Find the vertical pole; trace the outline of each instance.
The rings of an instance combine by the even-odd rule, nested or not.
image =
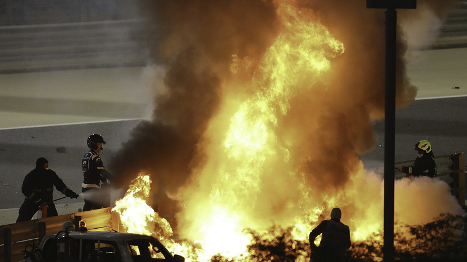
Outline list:
[[[385,134],[384,167],[384,235],[383,262],[393,262],[395,253],[394,244],[394,193],[395,175],[394,171],[395,155],[395,112],[396,66],[396,39],[397,11],[393,8],[388,8],[385,13],[386,37],[385,62]]]
[[[39,222],[38,224],[39,240],[39,244],[40,242],[46,235],[47,225],[46,227],[46,222]]]
[[[463,207],[465,207],[465,181],[465,158],[464,153],[460,153],[457,157],[458,157],[458,173],[459,171],[458,178],[458,187],[456,191],[458,192],[458,198],[459,204]]]
[[[11,262],[12,260],[12,249],[11,228],[4,228],[4,262]]]
[[[77,216],[75,215],[73,219],[73,223],[74,225],[75,231],[78,231],[80,227],[79,223],[82,217],[81,216]]]

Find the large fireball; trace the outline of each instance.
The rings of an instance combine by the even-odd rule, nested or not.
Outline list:
[[[194,0],[185,2],[175,1],[153,1],[144,9],[162,29],[157,32],[161,38],[149,49],[157,62],[149,68],[155,93],[155,108],[152,121],[144,121],[135,129],[133,137],[116,156],[114,166],[120,171],[120,183],[125,186],[142,169],[148,170],[150,178],[141,179],[152,187],[150,194],[142,197],[159,205],[161,214],[176,214],[177,232],[181,238],[197,245],[197,257],[188,257],[188,246],[178,246],[171,239],[171,230],[163,230],[167,242],[191,261],[204,261],[217,254],[234,258],[246,253],[250,240],[244,229],[264,230],[274,225],[293,228],[294,239],[305,240],[309,232],[320,220],[328,218],[332,207],[340,207],[343,212],[343,222],[351,227],[352,241],[361,241],[383,227],[383,184],[380,176],[363,168],[360,155],[374,148],[373,121],[381,119],[384,111],[384,16],[351,1],[251,0],[222,1]],[[443,212],[462,213],[445,182],[432,179],[404,180],[396,182],[395,220],[410,224],[426,223]],[[414,99],[416,91],[406,77],[403,54],[408,48],[398,36],[398,55],[397,104],[402,107]],[[133,199],[126,206],[141,207],[127,214],[124,207],[115,209],[127,220],[134,220],[133,214],[145,215],[148,224],[162,219],[139,200]],[[136,226],[128,226],[141,233],[154,234]],[[126,199],[137,194],[129,193]]]

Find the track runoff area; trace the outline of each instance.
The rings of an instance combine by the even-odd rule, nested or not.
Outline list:
[[[142,119],[136,118],[131,119],[124,119],[70,123],[64,123],[49,125],[28,126],[0,128],[0,166],[2,166],[0,182],[0,225],[15,223],[19,209],[24,199],[21,188],[24,177],[34,168],[36,159],[44,156],[49,162],[50,169],[54,170],[69,188],[78,193],[81,192],[82,174],[80,161],[87,150],[86,140],[89,135],[95,133],[102,134],[107,142],[101,155],[105,165],[109,165],[110,157],[122,144],[130,138],[130,134],[133,129]],[[76,199],[60,199],[63,195],[54,189],[54,198],[59,200],[55,202],[59,215],[77,212],[83,207],[84,201],[80,198]]]
[[[80,187],[82,178],[79,162],[82,156],[87,151],[86,138],[93,133],[98,133],[104,136],[107,143],[102,156],[104,163],[109,163],[109,156],[120,147],[122,143],[129,139],[131,131],[141,120],[140,118],[80,122],[76,123],[62,123],[50,125],[42,125],[0,128],[0,162],[3,168],[3,173],[0,180],[1,193],[0,212],[0,225],[15,223],[18,214],[18,210],[24,198],[21,192],[21,185],[25,175],[34,168],[35,160],[42,155],[49,160],[50,167],[63,179],[66,185],[76,192],[82,192]],[[413,144],[422,139],[427,139],[432,143],[435,156],[447,155],[458,152],[467,152],[467,115],[465,111],[467,104],[467,94],[456,95],[425,97],[418,98],[408,107],[396,110],[396,163],[415,159],[413,148]],[[367,168],[382,171],[384,155],[384,123],[375,122],[376,146],[371,152],[362,155],[362,160]],[[56,202],[59,214],[78,212],[84,203],[81,199],[64,199]],[[60,193],[54,192],[54,199],[61,197]]]

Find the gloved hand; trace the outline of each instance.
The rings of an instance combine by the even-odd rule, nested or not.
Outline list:
[[[69,189],[68,188],[65,192],[65,194],[66,196],[71,198],[71,199],[75,198],[75,199],[79,197],[80,196],[73,191]]]

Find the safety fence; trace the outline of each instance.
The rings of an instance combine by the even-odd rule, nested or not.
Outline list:
[[[119,0],[95,0],[91,1],[73,0],[26,0],[22,1],[6,0],[0,6],[0,74],[75,69],[103,68],[116,67],[143,66],[147,63],[150,51],[145,47],[148,42],[158,44],[157,38],[165,29],[155,27],[154,23],[150,24],[142,18],[136,4],[131,1]],[[467,47],[467,5],[464,1],[448,12],[439,31],[433,33],[439,35],[428,48],[434,49],[457,48]]]
[[[439,34],[436,40],[431,46],[432,49],[462,48],[467,47],[467,1],[463,1],[465,2],[460,3],[448,13],[441,26]]]
[[[121,20],[134,18],[137,14],[138,4],[132,1],[122,0],[2,0],[0,3],[0,26],[17,26],[47,24],[74,23],[84,22],[101,21]]]
[[[28,247],[34,248],[38,246],[42,238],[47,235],[61,232],[63,223],[68,222],[72,222],[77,229],[81,220],[85,221],[88,231],[118,231],[120,223],[118,215],[111,212],[111,207],[101,209],[64,215],[54,217],[44,218],[1,226],[0,229],[0,261],[11,262],[24,261],[25,250]]]
[[[451,193],[457,198],[460,205],[465,208],[465,199],[466,195],[465,188],[466,183],[465,176],[465,156],[463,152],[461,153],[457,153],[435,157],[434,159],[437,166],[437,173],[436,177],[441,180],[445,181],[451,188]],[[414,161],[409,161],[399,162],[395,164],[396,168],[400,166],[411,166]],[[395,174],[395,179],[401,179],[411,174],[400,173],[396,169]]]
[[[145,66],[148,55],[145,47],[149,37],[144,20],[140,18],[138,4],[131,1],[121,0],[27,0],[5,0],[0,2],[0,73],[12,73],[76,69]]]
[[[129,19],[113,21],[102,21],[79,23],[17,26],[0,26],[0,73],[12,73],[59,70],[140,66],[144,66],[148,56],[145,46],[148,36],[144,33],[145,21],[137,19]]]

